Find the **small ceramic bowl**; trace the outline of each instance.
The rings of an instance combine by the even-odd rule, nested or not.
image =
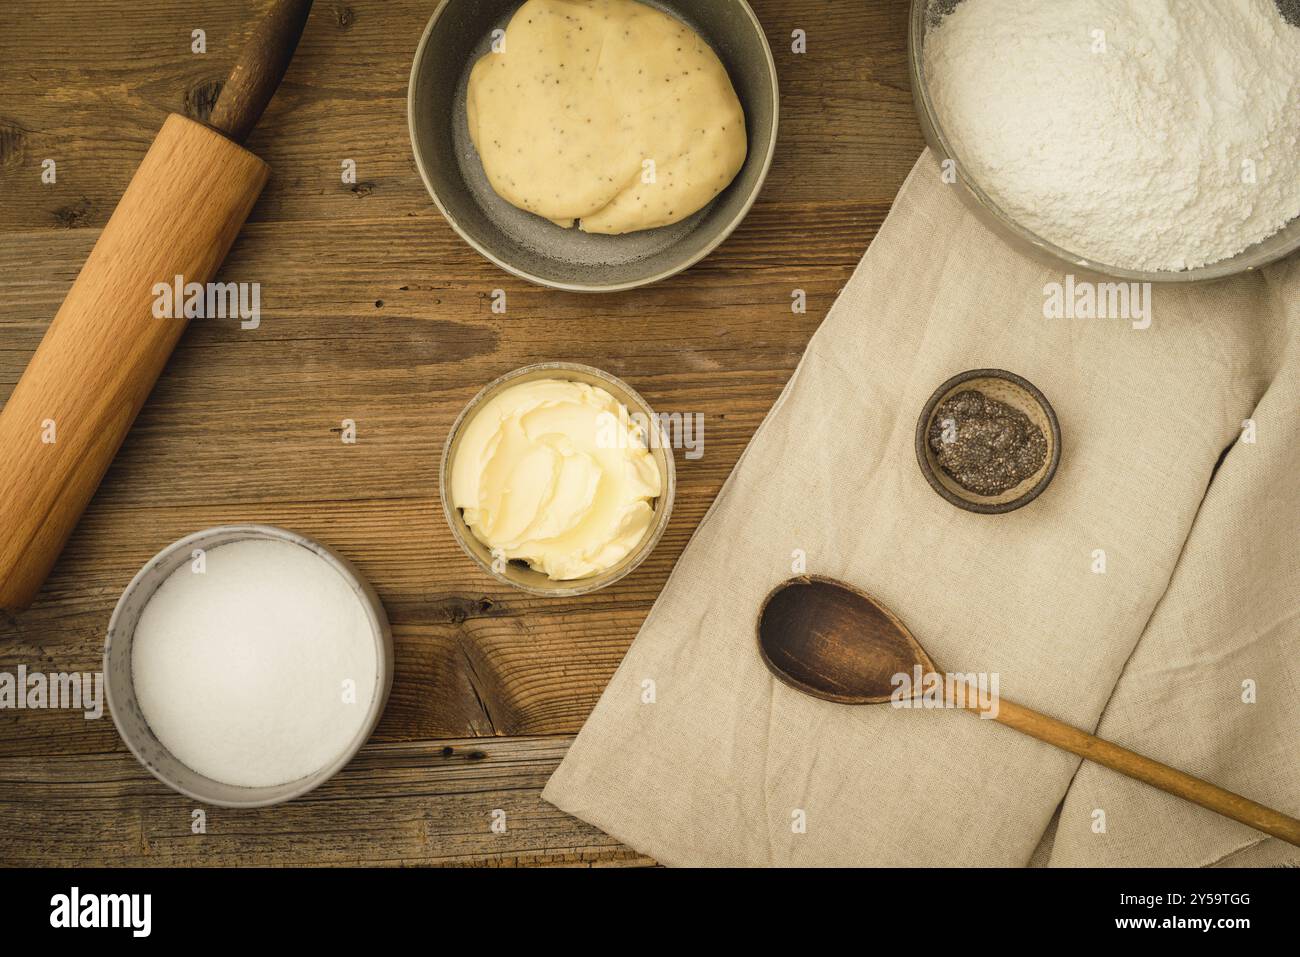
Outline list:
[[[650,4],[692,26],[712,47],[726,67],[746,115],[749,149],[745,165],[730,186],[701,211],[674,225],[620,236],[593,235],[561,227],[512,206],[492,190],[470,138],[465,103],[470,68],[491,48],[493,30],[504,29],[523,0],[443,0],[431,17],[418,46],[409,82],[408,121],[416,165],[434,202],[460,236],[489,260],[511,273],[538,284],[578,292],[613,292],[647,285],[679,273],[709,255],[739,225],[756,200],[772,162],[777,139],[779,95],[775,64],[761,24],[745,0],[649,0]]]
[[[386,705],[393,681],[393,647],[389,623],[378,595],[349,562],[322,544],[285,529],[259,525],[233,525],[210,528],[182,539],[161,551],[134,576],[118,602],[109,623],[103,666],[109,710],[116,728],[127,747],[150,773],[167,786],[203,804],[232,808],[254,808],[282,803],[310,792],[345,766],[371,735]],[[153,733],[139,706],[133,682],[132,651],[135,629],[142,612],[157,589],[177,569],[191,561],[193,549],[212,550],[219,546],[252,539],[280,540],[308,549],[329,564],[346,580],[366,612],[374,635],[376,658],[376,679],[369,710],[355,737],[332,762],[306,777],[274,786],[246,787],[227,784],[197,773],[174,757]]]
[[[1001,514],[1021,508],[1037,498],[1053,480],[1060,460],[1062,443],[1059,422],[1051,404],[1040,390],[1021,376],[999,369],[979,369],[962,373],[948,380],[936,390],[926,404],[918,420],[915,436],[915,451],[921,470],[931,487],[944,499],[957,507],[980,514]],[[952,395],[967,389],[983,393],[988,398],[1000,401],[1022,412],[1042,431],[1048,442],[1047,456],[1039,471],[1012,488],[996,496],[984,496],[965,489],[955,482],[939,465],[928,441],[928,436],[939,406]]]
[[[476,538],[451,498],[451,470],[464,428],[482,406],[507,388],[526,382],[542,379],[558,379],[582,382],[604,389],[632,413],[641,413],[647,422],[655,423],[659,421],[649,404],[634,390],[621,380],[593,367],[563,362],[534,364],[511,372],[490,383],[473,398],[453,424],[442,456],[440,470],[440,496],[444,514],[456,540],[468,556],[486,573],[498,581],[530,594],[548,597],[571,597],[587,594],[608,587],[631,573],[651,554],[668,526],[675,496],[675,464],[671,445],[661,431],[659,442],[652,441],[650,451],[661,474],[661,493],[654,503],[654,521],[639,545],[616,566],[592,577],[568,581],[555,581],[521,561],[509,561],[501,572],[496,569],[490,549]]]

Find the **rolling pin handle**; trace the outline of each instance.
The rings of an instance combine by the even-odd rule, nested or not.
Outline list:
[[[295,51],[312,6],[312,0],[276,0],[253,34],[224,86],[207,124],[242,146],[258,122],[281,82]]]

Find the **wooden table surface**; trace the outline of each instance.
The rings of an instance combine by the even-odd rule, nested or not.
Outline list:
[[[405,98],[411,56],[436,0],[318,0],[293,65],[249,147],[272,165],[273,176],[220,277],[262,284],[262,326],[246,332],[233,320],[194,321],[35,606],[20,615],[0,614],[0,671],[99,671],[106,623],[121,590],[146,559],[181,535],[236,520],[288,526],[332,545],[356,563],[378,589],[394,626],[397,673],[390,702],[371,744],[327,786],[285,806],[257,811],[207,810],[207,834],[191,833],[193,803],[153,780],[126,750],[107,715],[94,722],[73,711],[0,711],[0,864],[648,864],[635,852],[541,801],[539,792],[615,670],[683,548],[885,216],[923,144],[912,110],[906,62],[907,0],[751,0],[772,45],[783,91],[779,154],[759,202],[737,232],[702,265],[650,289],[594,298],[533,287],[502,272],[465,245],[438,214],[416,173],[406,131]],[[264,4],[257,0],[6,0],[0,15],[0,401],[7,397],[168,111],[204,116]],[[449,425],[468,399],[492,377],[543,359],[582,361],[623,377],[660,411],[706,415],[704,457],[678,460],[679,489],[672,524],[652,558],[621,584],[586,598],[544,601],[501,588],[460,553],[439,511],[436,466]],[[508,293],[508,314],[491,312],[493,289]],[[206,31],[207,53],[191,53],[192,30]],[[807,314],[791,312],[794,289],[807,291]],[[807,31],[807,53],[791,52],[792,31]],[[342,420],[356,421],[357,443],[341,442]],[[507,832],[491,831],[492,810],[506,810]],[[356,160],[357,183],[340,181],[345,159]],[[44,159],[56,161],[56,183],[41,183]]]

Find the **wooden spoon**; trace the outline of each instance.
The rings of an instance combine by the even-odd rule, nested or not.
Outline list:
[[[904,624],[885,606],[866,593],[830,579],[808,576],[792,579],[777,587],[766,599],[758,620],[758,645],[765,665],[784,683],[814,697],[845,704],[888,703],[900,686],[895,675],[940,675],[938,669]],[[1104,740],[1065,723],[1002,698],[991,699],[945,681],[943,699],[950,706],[981,713],[1019,731],[1300,847],[1300,821],[1280,812]],[[920,697],[923,683],[912,681],[909,697]]]

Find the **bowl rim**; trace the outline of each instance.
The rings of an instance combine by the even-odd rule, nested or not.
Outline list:
[[[328,546],[302,534],[277,526],[252,523],[237,523],[210,527],[184,536],[156,553],[141,566],[121,594],[110,618],[106,634],[102,662],[106,700],[114,726],[127,749],[153,777],[176,792],[208,806],[238,809],[249,809],[279,805],[303,796],[331,779],[351,761],[372,736],[390,697],[394,674],[394,650],[390,622],[376,590],[351,562]],[[153,734],[161,750],[198,777],[223,787],[257,792],[271,788],[289,788],[284,794],[270,798],[258,798],[245,801],[215,798],[178,783],[147,759],[132,734],[123,728],[109,675],[113,644],[123,631],[120,620],[128,599],[145,587],[145,579],[155,568],[178,552],[225,536],[235,536],[217,546],[258,539],[281,541],[308,549],[332,567],[349,583],[365,610],[376,644],[376,689],[358,732],[336,759],[307,775],[279,785],[255,787],[228,784],[195,771],[178,758]],[[154,584],[154,592],[170,577],[169,573]],[[133,688],[133,668],[126,678]]]
[[[971,369],[953,376],[938,387],[927,401],[918,419],[914,439],[914,448],[919,466],[928,483],[944,500],[964,510],[979,514],[1004,514],[1022,508],[1041,495],[1056,475],[1061,457],[1062,445],[1061,429],[1056,412],[1043,392],[1025,378],[1009,371],[995,368]],[[1051,450],[1048,464],[1038,482],[1019,496],[1004,503],[990,503],[967,499],[953,492],[938,477],[930,460],[927,440],[930,423],[939,404],[946,396],[963,383],[982,378],[1000,379],[1015,385],[1031,397],[1042,409],[1048,421],[1051,434]]]
[[[1240,261],[1272,236],[1266,237],[1231,257],[1188,270],[1145,271],[1114,266],[1098,262],[1050,242],[1022,225],[1008,213],[970,176],[948,138],[930,96],[925,70],[922,41],[932,0],[911,0],[908,39],[908,59],[915,111],[925,139],[938,161],[952,160],[955,166],[960,196],[997,232],[1015,248],[1040,260],[1066,265],[1121,280],[1159,284],[1179,284],[1210,282],[1253,272],[1284,259],[1300,249],[1300,226],[1294,241],[1288,246],[1284,244],[1255,261]]]
[[[497,377],[486,385],[466,404],[453,422],[443,446],[439,468],[439,496],[444,518],[460,548],[483,571],[497,581],[530,595],[551,598],[579,597],[613,586],[634,572],[655,550],[670,524],[676,494],[676,469],[674,451],[670,443],[661,440],[664,464],[663,487],[658,498],[654,523],[636,549],[611,570],[617,572],[607,580],[599,581],[600,576],[573,580],[572,584],[556,583],[556,588],[540,588],[525,584],[498,572],[470,547],[456,520],[460,510],[451,502],[450,477],[453,445],[460,431],[487,399],[510,383],[533,373],[556,373],[555,378],[564,378],[563,372],[577,372],[594,377],[625,392],[652,423],[658,420],[653,408],[639,393],[620,378],[589,365],[562,361],[529,364]]]
[[[685,260],[646,277],[610,284],[558,281],[539,276],[511,263],[482,244],[454,217],[439,195],[428,172],[417,140],[415,103],[418,73],[425,58],[430,53],[433,28],[454,0],[441,0],[425,27],[416,49],[408,81],[407,98],[408,133],[416,167],[427,191],[444,218],[464,241],[484,257],[508,273],[539,286],[580,293],[610,293],[626,291],[654,284],[686,271],[710,255],[727,240],[752,209],[765,184],[774,161],[780,122],[779,82],[775,61],[763,27],[747,0],[733,0],[747,15],[762,48],[772,95],[771,133],[764,147],[758,178],[738,211],[701,249]]]

